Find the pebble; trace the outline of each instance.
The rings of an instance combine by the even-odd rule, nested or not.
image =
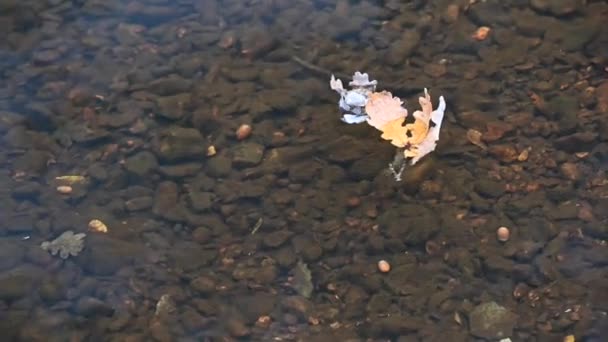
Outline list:
[[[378,267],[379,271],[383,273],[387,273],[389,272],[391,268],[390,264],[386,261],[384,260],[380,260],[378,263]]]
[[[505,242],[509,240],[510,236],[510,232],[508,228],[503,226],[497,229],[497,239],[501,242]]]
[[[90,221],[88,225],[90,231],[103,233],[107,233],[108,231],[108,229],[106,225],[101,221],[97,219],[94,219]]]
[[[490,32],[491,29],[489,27],[483,26],[481,27],[479,27],[472,36],[472,38],[476,40],[481,41],[485,40]]]
[[[71,186],[65,185],[60,185],[62,186],[57,186],[56,191],[62,194],[68,194],[72,193],[73,189]]]
[[[238,140],[243,140],[247,138],[251,135],[252,131],[252,127],[250,125],[246,124],[243,124],[239,126],[239,127],[236,131],[236,136]]]
[[[212,145],[207,148],[207,156],[210,157],[216,155],[217,153],[216,149],[214,145]]]

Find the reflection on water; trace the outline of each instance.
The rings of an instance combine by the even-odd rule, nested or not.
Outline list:
[[[484,340],[599,340],[607,334],[608,186],[606,175],[608,141],[607,27],[600,24],[608,9],[603,1],[296,1],[134,0],[25,1],[7,0],[0,3],[0,184],[0,328],[6,341],[206,341],[255,340],[345,341]],[[371,127],[341,123],[335,94],[329,87],[330,73],[346,78],[358,69],[367,72],[411,106],[426,87],[446,96],[447,108],[438,149],[404,172],[402,181],[397,183],[386,169],[395,152]],[[72,231],[54,256],[40,246]],[[86,234],[82,251],[69,238]],[[251,135],[235,134],[243,123],[252,126]],[[496,237],[498,227],[509,229],[506,236]]]

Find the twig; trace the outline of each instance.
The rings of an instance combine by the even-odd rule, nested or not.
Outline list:
[[[252,235],[253,235],[259,230],[263,223],[263,218],[260,217],[252,229],[251,234]]]

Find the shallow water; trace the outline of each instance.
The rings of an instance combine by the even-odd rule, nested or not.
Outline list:
[[[510,337],[514,341],[560,341],[571,335],[578,341],[602,341],[608,332],[608,183],[605,178],[608,161],[608,28],[599,23],[608,16],[608,5],[602,1],[382,1],[274,0],[10,1],[0,3],[0,199],[0,330],[5,341],[484,341]],[[328,88],[330,74],[347,77],[357,70],[368,72],[383,88],[404,99],[411,113],[426,86],[435,102],[439,95],[446,97],[447,109],[437,150],[405,171],[402,182],[395,182],[388,169],[396,150],[371,127],[341,123],[337,94]],[[67,232],[86,233],[83,246],[72,240],[69,249],[54,252],[47,243]],[[508,242],[497,241],[497,228],[509,228]],[[386,274],[378,271],[377,262],[386,260],[392,268]],[[236,135],[242,124],[251,125],[251,134]],[[487,37],[477,30],[489,26]]]

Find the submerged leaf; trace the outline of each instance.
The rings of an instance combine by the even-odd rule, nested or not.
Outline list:
[[[301,295],[307,298],[311,296],[314,286],[312,282],[312,275],[306,264],[300,261],[298,261],[294,270],[293,286],[296,291]]]

